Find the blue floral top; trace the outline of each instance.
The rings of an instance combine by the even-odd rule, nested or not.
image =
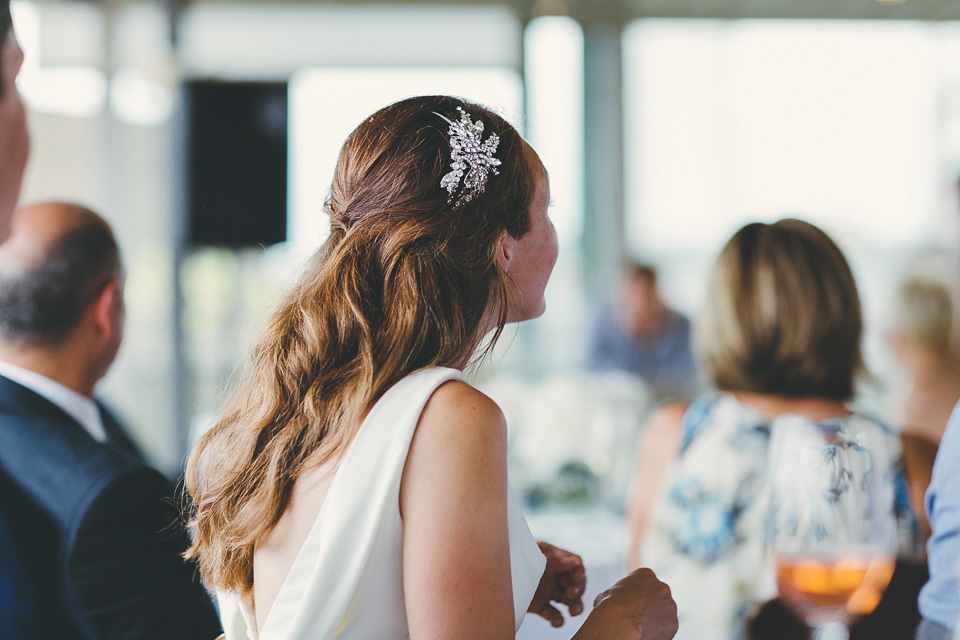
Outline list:
[[[775,565],[765,543],[767,516],[767,454],[771,427],[765,419],[727,393],[713,393],[696,398],[684,413],[681,451],[659,503],[655,506],[640,548],[640,563],[653,569],[661,580],[668,584],[677,603],[680,628],[675,640],[723,640],[744,638],[745,619],[754,605],[777,596]],[[899,441],[894,432],[878,420],[858,414],[863,423],[860,427],[879,430],[889,441],[895,456],[890,462],[897,486],[897,507],[902,547],[913,550],[917,528],[909,503],[905,479],[900,466]]]

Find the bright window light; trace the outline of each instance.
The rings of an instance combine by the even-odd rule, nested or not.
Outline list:
[[[569,17],[552,16],[534,19],[525,31],[525,77],[527,86],[528,108],[527,137],[542,159],[550,174],[553,205],[550,213],[557,230],[561,248],[576,249],[581,238],[583,226],[583,34],[580,24]]]
[[[583,56],[584,42],[583,29],[577,21],[563,15],[535,18],[528,24],[524,34],[525,71],[528,105],[527,139],[538,152],[550,176],[551,200],[550,216],[556,228],[560,247],[559,257],[547,289],[547,312],[533,323],[523,323],[509,349],[497,355],[502,366],[534,375],[545,370],[576,368],[582,356],[579,348],[557,349],[555,345],[568,343],[571,336],[583,335],[587,308],[582,283],[582,241],[584,220],[583,165],[584,141],[584,61]]]
[[[167,86],[149,79],[133,66],[127,66],[117,70],[112,79],[110,89],[110,102],[112,110],[119,119],[128,123],[143,126],[158,126],[168,121],[172,113],[174,101],[173,93]]]
[[[935,126],[937,111],[936,43],[926,23],[644,20],[633,24],[625,34],[626,56],[628,200],[630,244],[643,253],[681,248],[712,248],[746,220],[776,218],[790,213],[808,217],[842,237],[877,246],[912,246],[930,238],[936,217],[939,152]]]
[[[15,31],[24,53],[24,64],[17,80],[18,87],[29,108],[34,112],[75,117],[93,117],[101,112],[106,101],[107,84],[105,74],[98,68],[91,66],[55,66],[47,67],[42,65],[41,12],[36,4],[27,0],[12,0],[11,11]]]
[[[668,20],[648,19],[631,24],[624,36],[627,229],[630,250],[659,263],[666,291],[681,309],[696,313],[704,298],[707,275],[717,251],[736,229],[752,220],[770,221],[787,216],[804,217],[827,231],[844,250],[857,279],[864,310],[868,367],[883,348],[873,328],[881,326],[888,301],[913,256],[939,245],[956,248],[958,218],[954,168],[960,157],[960,31],[955,24],[885,21]]]
[[[11,15],[15,33],[24,54],[24,61],[18,77],[18,83],[30,78],[39,71],[41,57],[40,38],[40,28],[41,16],[39,7],[33,2],[29,0],[13,0],[10,4]]]
[[[107,87],[106,75],[99,69],[87,66],[77,67],[59,66],[56,67],[41,68],[37,74],[22,80],[18,84],[20,91],[31,110],[39,113],[84,118],[96,117],[103,109],[106,101]]]

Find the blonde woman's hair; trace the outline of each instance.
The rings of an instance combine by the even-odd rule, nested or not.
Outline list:
[[[818,397],[846,401],[853,396],[856,375],[863,370],[861,351],[862,319],[860,301],[852,272],[840,249],[822,230],[802,220],[786,219],[773,224],[751,223],[740,229],[724,247],[712,271],[705,306],[694,327],[694,344],[708,378],[717,389],[773,394],[794,397]]]
[[[945,280],[922,275],[914,275],[908,277],[898,288],[892,323],[894,330],[906,344],[935,353],[952,356],[958,355],[958,308],[956,291]]]
[[[476,349],[492,316],[497,326],[490,348],[506,322],[509,280],[495,258],[495,243],[504,229],[518,239],[530,229],[529,211],[543,166],[512,126],[491,111],[463,100],[444,96],[426,96],[401,101],[372,114],[349,136],[341,150],[326,206],[332,233],[265,329],[255,347],[249,376],[239,387],[221,420],[196,445],[189,456],[186,484],[193,501],[189,520],[196,533],[186,556],[195,559],[204,578],[213,587],[247,594],[253,585],[253,555],[256,542],[273,528],[288,506],[295,481],[308,466],[320,464],[342,450],[356,432],[362,415],[387,389],[411,372],[430,366],[465,367]],[[485,192],[453,208],[439,181],[451,168],[447,121],[459,119],[458,106],[499,136],[500,175],[490,175]]]

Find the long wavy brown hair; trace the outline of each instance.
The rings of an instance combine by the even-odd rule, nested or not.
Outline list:
[[[391,386],[410,373],[429,366],[465,367],[472,358],[492,320],[496,328],[484,354],[490,349],[506,323],[510,281],[494,256],[496,242],[504,230],[519,239],[530,229],[529,211],[543,166],[513,127],[493,112],[464,100],[443,96],[409,98],[379,110],[354,130],[342,147],[325,209],[331,220],[331,234],[266,327],[253,350],[251,367],[219,422],[196,443],[188,460],[186,484],[193,501],[188,510],[195,537],[186,557],[195,559],[206,582],[216,588],[248,593],[253,585],[253,556],[256,542],[274,527],[287,508],[295,482],[304,470],[337,455],[351,441],[366,410]],[[452,207],[439,181],[450,168],[450,146],[445,119],[459,120],[458,106],[499,136],[499,175],[491,175],[484,192],[468,202]]]

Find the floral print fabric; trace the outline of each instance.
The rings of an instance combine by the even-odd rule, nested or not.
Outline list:
[[[775,566],[764,541],[767,517],[767,455],[771,425],[762,417],[727,393],[702,395],[693,401],[684,415],[681,450],[664,493],[654,509],[640,548],[641,564],[651,567],[670,588],[678,606],[680,625],[676,640],[731,640],[743,638],[745,623],[753,606],[776,596]],[[859,413],[860,428],[875,429],[890,439],[891,469],[897,484],[897,509],[903,547],[910,548],[917,529],[907,499],[905,480],[899,465],[899,439],[885,424]]]

